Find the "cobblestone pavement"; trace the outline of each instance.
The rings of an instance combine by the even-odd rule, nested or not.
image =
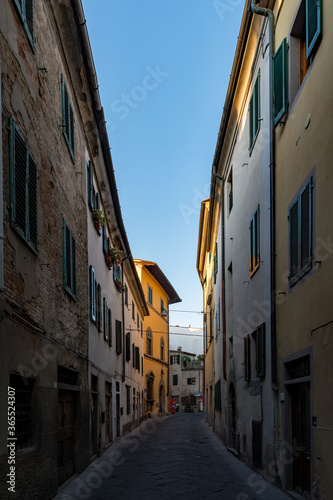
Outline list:
[[[96,500],[166,500],[171,498],[189,500],[213,499],[230,500],[290,500],[289,496],[266,481],[231,454],[225,447],[220,440],[205,423],[203,414],[190,414],[178,413],[163,418],[147,420],[137,429],[108,448],[104,454],[93,462],[81,475],[74,479],[56,496],[54,500],[81,500],[85,499]]]

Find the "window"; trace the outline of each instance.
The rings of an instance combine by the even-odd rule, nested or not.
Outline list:
[[[122,352],[122,348],[121,329],[121,321],[117,320],[115,321],[116,335],[116,352],[117,354],[121,354]]]
[[[150,286],[149,284],[148,287],[148,303],[151,305],[153,305],[153,290]]]
[[[165,300],[161,299],[161,314],[163,314],[164,309],[165,311],[164,306],[164,301]]]
[[[139,315],[137,312],[137,328],[138,332],[140,328],[140,322]]]
[[[130,386],[126,385],[126,404],[127,414],[130,414]]]
[[[260,128],[260,124],[261,120],[260,116],[261,112],[260,101],[260,69],[258,74],[253,90],[252,96],[250,100],[249,111],[249,150],[250,156],[257,138]]]
[[[126,335],[126,361],[129,362],[131,357],[130,348],[130,333],[129,331]],[[134,363],[134,358],[133,361]],[[134,347],[134,344],[133,345]]]
[[[250,228],[250,275],[252,276],[260,266],[260,244],[259,217],[260,211],[259,204],[251,220],[249,230]]]
[[[153,354],[153,347],[152,343],[153,341],[152,336],[152,332],[150,328],[147,329],[146,346],[146,350],[147,354],[152,356]]]
[[[108,254],[109,247],[110,245],[110,241],[107,235],[106,224],[103,224],[102,227],[102,240],[103,254],[106,255]]]
[[[196,383],[196,378],[187,378],[187,385],[195,385]]]
[[[132,303],[132,318],[135,322],[135,306],[133,300]]]
[[[322,36],[322,0],[302,0],[290,33],[289,48],[289,58],[290,80],[289,84],[290,94],[290,102],[293,102],[308,70],[310,62],[317,48]]]
[[[91,211],[94,211],[95,196],[94,192],[93,179],[93,171],[91,162],[89,161],[87,164],[87,179],[88,201],[88,205]]]
[[[112,346],[112,316],[111,309],[108,309],[108,334],[109,346]]]
[[[143,339],[143,323],[141,320],[141,336]]]
[[[215,410],[221,412],[222,410],[221,391],[221,382],[219,379],[219,381],[215,383]]]
[[[96,326],[99,332],[103,331],[102,330],[102,310],[101,299],[102,301],[101,292],[101,288],[100,284],[97,284],[96,287]]]
[[[282,43],[276,52],[273,58],[273,117],[275,126],[279,123],[281,119],[287,110],[287,106],[288,102],[287,97],[288,92],[287,87],[287,41],[285,38]]]
[[[90,265],[89,274],[89,279],[90,299],[90,319],[94,322],[96,322],[96,287],[95,272],[94,268]]]
[[[265,323],[264,323],[258,327],[255,332],[253,332],[252,336],[256,343],[256,365],[257,377],[265,377]]]
[[[116,286],[119,291],[120,293],[122,289],[122,271],[121,266],[114,265],[113,268],[113,278]]]
[[[246,381],[250,381],[251,379],[251,360],[250,341],[250,337],[248,334],[244,339],[244,377]]]
[[[65,290],[76,300],[76,284],[76,242],[71,232],[64,219],[63,220],[63,285]]]
[[[144,370],[143,357],[141,355],[141,373],[143,376]]]
[[[11,226],[26,242],[33,251],[37,252],[38,243],[37,204],[37,191],[38,177],[37,166],[29,152],[27,144],[22,137],[12,119],[9,119],[9,126],[10,130],[9,143],[10,198],[10,218]]]
[[[289,260],[290,264],[289,279],[290,286],[294,285],[300,279],[311,269],[312,255],[312,176],[289,208]]]
[[[32,426],[33,410],[33,398],[34,380],[24,378],[18,375],[10,375],[10,387],[15,389],[15,423],[16,427],[15,431],[16,443],[16,448],[19,449],[27,448],[33,444],[33,430]]]
[[[135,349],[135,367],[140,373],[140,351],[139,347],[136,346]]]
[[[230,213],[233,207],[233,187],[232,172],[232,168],[231,168],[229,176],[227,182],[228,203],[228,211],[230,215]]]
[[[72,107],[70,102],[68,93],[66,85],[64,79],[63,75],[61,75],[61,86],[62,108],[62,130],[73,161],[73,163],[75,159],[74,142],[74,115]]]
[[[103,301],[103,315],[104,319],[103,326],[104,339],[109,343],[109,313],[108,304],[106,299],[104,296]]]
[[[218,246],[216,242],[215,246],[214,263],[214,284],[216,284],[216,278],[218,271]]]
[[[160,345],[160,358],[163,362],[164,360],[164,340],[165,339],[161,338]]]
[[[147,401],[154,401],[154,390],[153,386],[154,382],[154,378],[151,376],[149,377],[147,377]]]
[[[220,332],[220,297],[219,299],[217,309],[215,317],[215,321],[216,335],[216,341]]]
[[[29,42],[33,49],[35,44],[34,33],[34,11],[33,0],[13,0],[17,11]]]
[[[178,375],[176,374],[177,375],[173,375],[173,385],[178,385]]]
[[[125,304],[128,308],[128,288],[127,284],[125,284],[125,288],[124,292],[125,298]]]

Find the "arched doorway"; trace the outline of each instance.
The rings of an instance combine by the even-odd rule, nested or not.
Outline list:
[[[159,411],[160,413],[165,412],[165,393],[164,386],[162,385],[160,386],[159,395]]]
[[[229,411],[230,411],[229,416],[229,425],[231,429],[231,444],[234,449],[236,449],[237,444],[236,443],[236,400],[234,384],[232,382],[229,387],[228,401]]]

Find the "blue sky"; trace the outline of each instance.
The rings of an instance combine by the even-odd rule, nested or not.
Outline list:
[[[244,6],[243,0],[82,0],[98,78],[100,94],[105,115],[123,218],[133,257],[156,261],[183,300],[171,308],[183,311],[202,311],[202,290],[196,270],[196,259],[200,206],[201,201],[209,196],[210,172],[228,83]],[[196,313],[170,312],[170,325],[202,326],[202,316]],[[188,350],[193,346],[182,330],[183,336],[170,335],[170,348],[181,345]],[[201,332],[187,332],[191,336]]]

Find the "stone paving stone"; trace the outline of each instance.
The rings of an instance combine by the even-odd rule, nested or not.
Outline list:
[[[193,500],[209,499],[232,500],[290,500],[289,496],[273,486],[227,451],[223,444],[205,423],[203,414],[184,414],[179,413],[151,422],[147,421],[129,435],[113,444],[102,456],[97,459],[79,476],[71,481],[53,500],[168,500],[172,499]]]

